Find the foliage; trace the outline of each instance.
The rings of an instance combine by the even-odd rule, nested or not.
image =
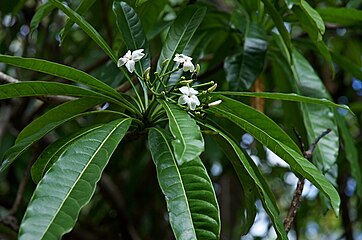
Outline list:
[[[362,195],[359,140],[360,103],[355,99],[362,95],[361,44],[357,39],[361,34],[361,3],[352,0],[345,6],[340,1],[271,0],[185,1],[148,0],[108,1],[83,0],[64,2],[49,0],[48,2],[18,1],[1,8],[0,15],[4,28],[0,30],[0,97],[0,145],[2,161],[0,167],[0,211],[0,236],[23,239],[171,239],[238,239],[242,236],[285,239],[302,236],[307,238],[334,237],[343,234],[349,239],[362,233],[358,210],[350,215],[349,204],[357,207]],[[293,207],[289,175],[295,181],[305,179],[314,186],[319,198],[305,196],[297,215],[293,230],[289,233],[282,220]],[[264,212],[269,216],[263,223],[269,230],[257,233],[253,229]],[[304,138],[310,147],[327,128],[331,132],[323,137],[310,153],[302,145]],[[336,216],[331,224],[338,226],[325,230],[322,226],[332,212]],[[310,236],[308,230],[313,223],[320,227],[319,235]],[[7,223],[12,218],[21,219],[19,225]],[[355,101],[351,106],[356,115],[347,107],[348,100]],[[292,128],[301,134],[294,136]],[[326,214],[321,221],[317,215]],[[351,83],[354,92],[347,86]]]

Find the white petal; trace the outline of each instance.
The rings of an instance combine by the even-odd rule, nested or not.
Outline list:
[[[217,106],[217,105],[221,104],[222,100],[217,100],[208,104],[209,107],[213,106]]]
[[[130,60],[125,63],[127,64],[125,64],[128,70],[128,71],[132,73],[135,69],[135,62],[132,60]]]
[[[139,49],[132,52],[132,60],[135,61],[135,62],[140,60],[145,54],[141,52],[145,51],[143,50],[145,49]]]
[[[179,91],[183,94],[185,95],[189,95],[190,91],[190,88],[186,86],[182,86],[184,87],[179,88]]]
[[[123,56],[123,58],[130,59],[131,59],[132,55],[130,50],[126,51],[128,52]]]
[[[128,60],[127,58],[122,57],[120,58],[119,59],[117,63],[117,66],[120,67],[124,65]]]
[[[189,102],[189,98],[185,95],[181,95],[183,96],[180,96],[178,100],[178,104],[184,105],[185,104]]]
[[[196,109],[196,105],[197,105],[194,101],[190,101],[189,103],[188,101],[188,106],[190,110],[195,110]]]
[[[196,106],[199,106],[200,104],[200,102],[197,96],[194,95],[190,97],[190,101],[194,103],[195,103]]]
[[[199,92],[196,90],[192,88],[189,88],[189,93],[190,97],[192,95],[197,95]]]
[[[191,61],[185,61],[183,65],[183,69],[185,72],[188,71],[193,72],[195,68]]]
[[[182,57],[181,58],[180,54],[176,54],[173,60],[180,63],[184,61]]]

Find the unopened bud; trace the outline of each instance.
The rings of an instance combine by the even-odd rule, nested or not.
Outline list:
[[[198,74],[199,73],[201,68],[199,64],[197,64],[195,69],[194,72],[194,73]]]
[[[162,62],[161,66],[163,67],[168,64],[168,63],[170,60],[171,59],[166,59]]]
[[[190,84],[194,81],[192,80],[183,80],[179,82],[180,84],[185,85]]]
[[[212,102],[208,104],[209,107],[216,106],[220,104],[221,104],[222,100],[219,100]]]
[[[151,67],[149,67],[144,71],[143,75],[143,79],[146,81],[148,81],[150,78],[150,71]]]
[[[214,85],[207,89],[207,93],[208,91],[209,93],[214,91],[217,87],[217,83],[214,84]]]

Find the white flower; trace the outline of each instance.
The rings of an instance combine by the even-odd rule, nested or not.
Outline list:
[[[185,86],[184,86],[179,89],[183,95],[180,96],[178,100],[178,104],[183,104],[181,105],[187,104],[190,110],[195,110],[196,106],[200,106],[200,102],[196,94],[198,94],[198,91],[192,88]]]
[[[194,72],[195,68],[192,62],[191,63],[192,58],[187,56],[183,54],[176,54],[173,60],[178,63],[178,67],[179,66],[181,65],[184,71],[187,71]]]
[[[129,49],[127,52],[123,57],[119,58],[117,65],[119,67],[125,65],[128,70],[128,71],[132,73],[135,69],[135,62],[136,62],[142,59],[142,57],[146,54],[142,53],[145,50],[143,49],[139,49],[132,52]]]

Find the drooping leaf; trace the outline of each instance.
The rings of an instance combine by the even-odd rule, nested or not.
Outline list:
[[[25,58],[14,56],[4,55],[0,55],[0,62],[27,69],[40,72],[54,76],[60,77],[71,81],[80,83],[93,88],[101,91],[117,99],[121,98],[120,94],[112,88],[106,84],[92,76],[84,72],[74,68],[64,65],[40,59],[30,58]]]
[[[248,154],[244,152],[236,142],[224,132],[209,124],[205,124],[206,127],[214,131],[219,134],[214,136],[217,140],[226,156],[228,157],[232,164],[238,176],[243,188],[253,192],[256,190],[262,202],[265,209],[270,217],[271,221],[272,221],[278,236],[281,239],[288,239],[284,227],[283,222],[279,214],[279,210],[277,206],[275,198],[268,185],[266,181],[253,161]],[[255,219],[249,219],[249,230]],[[244,195],[252,195],[253,193],[246,192]],[[252,212],[248,214],[255,217],[254,213]],[[251,196],[244,196],[247,197],[253,197]]]
[[[200,155],[204,150],[204,141],[199,127],[196,123],[195,120],[190,117],[187,112],[183,110],[177,105],[160,100],[161,106],[165,109],[167,116],[169,120],[169,127],[174,139],[172,143],[176,160],[179,165],[181,165],[187,162],[191,161]]]
[[[97,43],[110,58],[114,63],[117,63],[117,59],[112,50],[99,33],[86,21],[77,13],[73,10],[67,6],[66,6],[57,0],[49,0],[49,1],[62,11],[74,22],[79,25],[80,28],[90,37]]]
[[[224,64],[224,69],[226,73],[226,78],[230,83],[232,89],[237,90],[248,90],[252,85],[260,73],[262,72],[264,65],[265,56],[267,48],[267,42],[265,30],[259,25],[251,21],[246,31],[243,52],[235,54],[226,58]]]
[[[362,180],[360,164],[359,165],[358,151],[352,137],[350,132],[347,126],[346,121],[337,111],[335,111],[335,115],[337,120],[338,127],[340,131],[343,142],[345,156],[349,163],[352,177],[354,178],[357,186],[356,189],[357,194],[361,199],[362,195]]]
[[[320,140],[313,154],[313,162],[324,172],[328,170],[336,163],[339,146],[338,131],[333,109],[324,106],[301,103],[301,112],[303,116],[304,124],[308,134],[308,140],[311,145],[314,142],[320,134],[329,128],[331,132]],[[292,82],[297,93],[302,95],[311,97],[331,99],[328,92],[308,61],[295,49],[293,52],[293,73],[295,81]]]
[[[30,28],[32,34],[38,27],[41,21],[54,10],[55,7],[50,2],[46,2],[38,7],[30,23]]]
[[[341,8],[328,7],[324,8],[317,8],[316,10],[325,22],[334,23],[336,23],[345,26],[355,25],[359,25],[362,24],[362,11],[357,9],[351,8]]]
[[[140,19],[139,19],[137,14],[133,8],[129,6],[126,2],[120,1],[122,2],[113,1],[113,11],[117,17],[116,19],[118,28],[121,33],[126,45],[129,50],[144,49],[145,56],[138,62],[136,64],[136,70],[141,77],[145,69],[150,66],[150,62],[149,45],[144,33],[141,23]]]
[[[252,135],[263,144],[289,164],[292,170],[308,179],[312,183],[322,192],[324,193],[331,203],[331,205],[337,216],[338,214],[340,201],[338,193],[331,183],[327,180],[315,166],[302,156],[298,147],[280,127],[265,115],[254,109],[244,104],[220,95],[216,97],[223,100],[222,104],[209,109],[208,112],[227,118]]]
[[[39,156],[35,162],[32,166],[31,171],[31,176],[34,182],[37,183],[42,179],[45,173],[56,161],[65,150],[74,142],[80,138],[84,135],[97,128],[94,126],[81,131],[71,135],[71,136],[58,139],[58,140],[51,144],[47,146]],[[101,125],[98,126],[101,127]]]
[[[325,98],[320,98],[322,99],[317,98],[301,96],[301,95],[293,93],[261,92],[230,92],[227,91],[223,92],[214,92],[211,94],[219,94],[232,96],[236,96],[255,97],[271,99],[287,101],[291,101],[307,103],[322,105],[327,107],[342,108],[347,110],[352,114],[354,114],[351,110],[347,105],[339,104],[337,104]]]
[[[170,59],[169,60],[163,69],[164,69],[163,73],[171,70],[174,65],[173,59],[176,53],[182,54],[186,46],[190,40],[203,19],[206,12],[206,8],[194,7],[187,7],[182,11],[174,21],[168,33],[159,58],[157,67],[157,71],[160,73],[162,68],[162,64],[166,59]]]
[[[87,12],[87,11],[95,2],[95,0],[82,0],[79,5],[76,9],[75,11],[80,15],[82,15]],[[61,30],[60,35],[61,38],[60,43],[61,44],[64,42],[65,38],[71,29],[74,23],[69,17],[66,21],[64,28]]]
[[[187,162],[180,166],[177,163],[170,145],[171,137],[163,130],[152,128],[149,132],[149,145],[153,160],[155,164],[158,178],[161,189],[165,196],[166,201],[169,214],[169,220],[174,233],[177,240],[196,239],[220,239],[220,220],[218,204],[212,184],[205,168],[200,159],[197,157],[191,161]]]
[[[131,121],[130,119],[121,119],[103,125],[90,132],[71,144],[58,160],[49,170],[44,177],[39,183],[31,199],[22,221],[19,232],[19,239],[22,240],[60,239],[63,234],[69,232],[73,227],[78,217],[80,211],[90,200],[95,190],[96,184],[99,179],[113,152],[129,128]]]

